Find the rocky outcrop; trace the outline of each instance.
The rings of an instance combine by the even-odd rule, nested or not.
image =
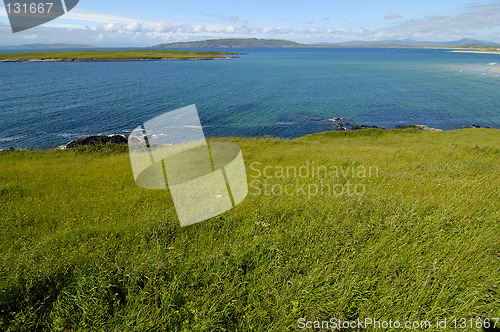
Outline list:
[[[351,130],[355,131],[356,130],[371,129],[376,128],[374,129],[379,128],[378,126],[374,125],[371,126],[362,124],[363,125],[355,125],[351,127]]]
[[[128,139],[121,135],[114,135],[112,136],[91,136],[85,137],[75,141],[70,142],[65,148],[73,148],[83,146],[95,145],[110,144],[128,144]]]
[[[440,129],[434,128],[432,128],[426,125],[424,125],[410,124],[409,128],[414,128],[418,130],[425,131],[439,132],[443,130]]]

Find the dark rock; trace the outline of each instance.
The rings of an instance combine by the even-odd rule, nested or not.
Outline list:
[[[70,142],[65,148],[73,148],[83,146],[95,145],[110,144],[127,144],[128,142],[124,136],[120,135],[115,135],[111,136],[91,136],[85,137],[75,141]]]
[[[397,125],[396,128],[401,129],[407,129],[411,127],[407,125],[406,125]]]
[[[121,135],[114,135],[110,137],[109,144],[128,144],[128,139]]]
[[[336,126],[337,130],[341,130],[342,131],[347,129],[343,126],[345,125],[341,123],[337,123]]]
[[[471,127],[474,128],[481,128],[481,126],[480,125],[472,124]]]
[[[370,126],[366,125],[356,125],[351,127],[351,130],[358,130],[374,128],[379,128],[378,126],[374,125]]]

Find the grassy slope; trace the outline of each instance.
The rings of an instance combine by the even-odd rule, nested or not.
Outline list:
[[[498,129],[478,129],[443,132],[418,132],[412,129],[397,131],[368,130],[357,132],[324,133],[293,140],[263,139],[230,139],[242,148],[246,164],[301,166],[308,161],[327,166],[378,166],[378,177],[329,179],[343,183],[347,180],[366,186],[367,193],[362,197],[354,196],[250,196],[233,210],[213,219],[185,228],[179,227],[169,192],[144,190],[135,186],[125,148],[114,148],[43,152],[0,152],[0,329],[23,330],[47,329],[58,330],[100,329],[110,331],[180,330],[185,331],[218,330],[296,330],[298,319],[328,320],[333,317],[352,319],[434,320],[440,318],[500,317],[500,241],[500,137]],[[271,179],[271,183],[295,183],[295,179]],[[307,178],[300,182],[317,183],[317,179]]]
[[[187,59],[206,59],[225,58],[225,55],[232,55],[237,53],[213,52],[191,51],[165,50],[123,50],[109,51],[86,50],[82,51],[55,51],[33,52],[11,53],[0,53],[0,60],[9,60],[26,61],[35,59],[39,60],[56,59],[63,61],[77,60],[82,61],[103,61],[110,60],[114,61],[125,60],[144,60]]]

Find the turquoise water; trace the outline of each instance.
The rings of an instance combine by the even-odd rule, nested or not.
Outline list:
[[[385,128],[394,128],[398,125],[417,123],[448,130],[469,127],[473,124],[500,128],[500,72],[490,71],[491,67],[500,67],[500,54],[475,54],[453,53],[442,50],[389,49],[235,49],[229,50],[248,53],[234,60],[204,61],[113,62],[93,63],[0,63],[0,148],[54,147],[87,135],[120,133],[126,134],[145,121],[170,110],[196,103],[206,136],[263,136],[296,137],[316,132],[336,129],[335,123],[327,119],[341,117],[343,125],[375,125]]]

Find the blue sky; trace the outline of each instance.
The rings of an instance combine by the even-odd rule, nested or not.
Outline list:
[[[38,27],[14,34],[10,29],[5,7],[0,7],[0,45],[14,45],[30,43],[75,43],[102,46],[148,46],[164,42],[196,40],[215,38],[245,38],[249,37],[285,39],[308,43],[359,40],[411,39],[418,40],[445,41],[472,38],[500,42],[500,1],[471,1],[459,0],[431,1],[427,0],[406,2],[393,0],[377,1],[358,0],[342,1],[311,0],[307,1],[259,0],[246,1],[232,0],[203,1],[195,0],[173,1],[148,0],[139,2],[110,0],[80,0],[79,4],[64,16]]]

